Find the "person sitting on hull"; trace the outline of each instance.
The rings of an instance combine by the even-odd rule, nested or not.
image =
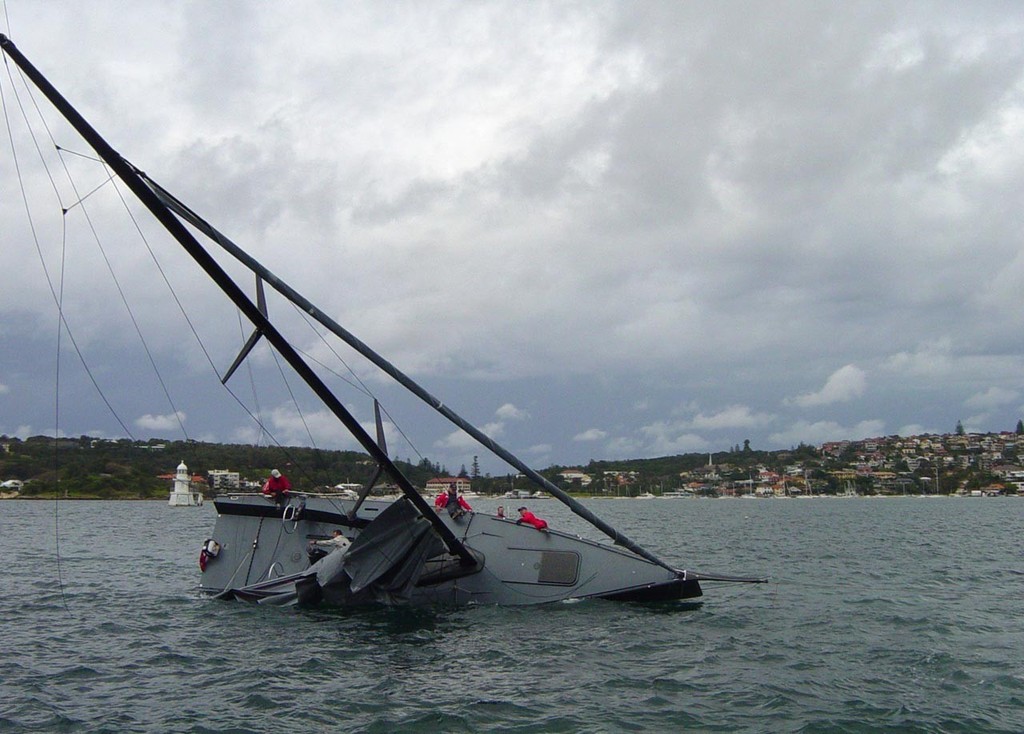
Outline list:
[[[335,529],[332,533],[332,537],[327,539],[312,541],[315,546],[326,549],[329,552],[339,549],[346,549],[351,545],[351,541],[345,537],[340,529]]]
[[[310,541],[307,548],[307,553],[312,563],[329,554],[338,550],[343,552],[349,548],[351,542],[348,538],[344,536],[341,530],[335,529],[332,533],[332,538]]]
[[[458,494],[455,485],[451,484],[448,488],[446,502],[445,506],[451,518],[456,519],[460,518],[467,512],[472,511],[471,507],[465,499],[465,498]]]
[[[291,487],[290,483],[286,476],[280,473],[278,469],[272,469],[270,476],[264,485],[262,491],[263,494],[274,501],[278,505],[282,505],[287,502]]]

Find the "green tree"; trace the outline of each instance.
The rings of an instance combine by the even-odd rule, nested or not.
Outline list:
[[[965,430],[961,421],[958,419],[955,430],[956,435],[961,436],[965,435]]]

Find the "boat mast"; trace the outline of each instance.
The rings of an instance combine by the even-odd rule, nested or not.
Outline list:
[[[193,236],[145,182],[141,172],[114,150],[41,73],[25,58],[8,37],[0,33],[0,47],[19,67],[96,152],[115,172],[154,216],[246,316],[266,337],[288,363],[367,451],[388,473],[421,514],[430,521],[452,553],[459,556],[463,565],[475,565],[477,561],[469,551],[455,536],[391,460],[302,358],[287,340]]]
[[[573,512],[603,532],[616,543],[644,558],[675,573],[679,571],[610,526],[565,492],[458,414],[390,362],[343,327],[205,220],[193,210],[142,172],[138,172],[165,205],[206,235],[305,313],[329,330],[399,383],[508,464],[516,468],[534,483],[567,505]]]
[[[453,553],[457,552],[464,563],[476,563],[469,552],[440,520],[407,480],[279,332],[173,215],[172,210],[203,232],[288,299],[454,424],[609,537],[618,545],[674,573],[682,573],[602,520],[584,506],[452,410],[301,295],[116,152],[21,53],[9,38],[0,33],[0,46],[118,175],[159,221],[267,338],[376,461],[382,464],[420,511],[433,522]]]

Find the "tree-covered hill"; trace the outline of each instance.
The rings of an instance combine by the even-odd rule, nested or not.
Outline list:
[[[602,496],[635,496],[648,493],[660,494],[686,485],[710,496],[750,492],[755,479],[762,485],[774,482],[785,490],[786,481],[819,494],[847,492],[852,484],[860,494],[926,493],[983,490],[1016,492],[1021,477],[1017,440],[1024,432],[1023,425],[1015,433],[926,435],[906,438],[895,436],[839,442],[817,448],[803,444],[787,450],[767,452],[752,449],[747,441],[725,452],[683,454],[653,458],[596,461],[574,467],[550,466],[539,473],[567,491]],[[205,477],[216,468],[240,473],[242,480],[262,483],[274,467],[287,474],[297,491],[314,491],[341,483],[365,484],[376,472],[371,458],[362,452],[180,441],[105,440],[88,437],[54,439],[40,436],[23,440],[0,435],[0,481],[23,480],[22,497],[117,498],[166,498],[172,485],[169,477],[183,460],[192,474]],[[497,496],[513,489],[537,489],[513,472],[494,476],[480,474],[477,457],[472,457],[471,472],[464,465],[458,474],[470,477],[474,491]],[[418,463],[393,459],[414,486],[425,487],[429,479],[450,474],[446,468],[423,457]]]
[[[247,445],[176,441],[135,442],[127,439],[113,441],[88,437],[54,439],[40,436],[22,440],[0,436],[4,449],[0,454],[0,480],[17,479],[25,482],[20,497],[58,496],[73,498],[166,498],[172,486],[166,476],[174,473],[179,462],[184,461],[192,474],[205,477],[210,470],[223,469],[240,472],[242,479],[262,482],[274,467],[287,474],[297,489],[310,490],[343,482],[360,483],[368,481],[375,469],[369,456],[361,452],[320,450],[306,447],[263,447]],[[416,465],[397,462],[413,483],[421,486],[441,470],[425,460]]]

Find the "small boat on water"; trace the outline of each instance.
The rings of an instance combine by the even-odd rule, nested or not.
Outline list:
[[[697,573],[669,563],[621,533],[452,410],[344,328],[112,148],[5,36],[0,35],[0,47],[75,129],[253,326],[254,332],[234,362],[220,378],[225,385],[257,341],[264,338],[358,442],[376,464],[376,473],[355,497],[293,493],[274,499],[258,495],[223,496],[214,500],[218,516],[209,538],[200,546],[201,590],[218,597],[272,604],[359,604],[367,602],[528,605],[578,598],[648,601],[694,599],[702,595],[701,581],[762,582],[766,579]],[[613,541],[610,545],[556,530],[480,513],[436,511],[389,457],[376,401],[377,437],[369,435],[267,313],[265,284],[528,479],[541,492],[560,501]],[[256,277],[256,293],[250,297],[206,249],[219,247]],[[392,502],[370,499],[371,490],[382,476],[401,492]]]

